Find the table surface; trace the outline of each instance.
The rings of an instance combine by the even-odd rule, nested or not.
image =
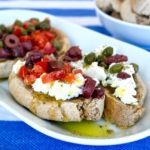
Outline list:
[[[134,150],[138,149],[139,150],[150,150],[150,137],[134,142],[127,144],[112,146],[94,147],[96,146],[86,146],[75,144],[73,144],[57,140],[50,137],[44,135],[33,129],[24,123],[19,119],[13,115],[3,108],[0,107],[0,149],[37,149],[35,150],[42,149],[64,149],[81,150],[79,149],[91,150],[101,148],[104,150],[108,149],[111,150],[126,150],[130,149]],[[101,33],[111,36],[102,26],[99,20],[97,19],[94,8],[94,4],[93,0],[0,0],[0,10],[7,9],[20,8],[36,10],[54,15],[78,24]]]

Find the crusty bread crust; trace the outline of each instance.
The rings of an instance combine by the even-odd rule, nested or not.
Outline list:
[[[105,93],[106,97],[105,102],[104,115],[104,119],[108,120],[110,122],[115,124],[120,127],[126,128],[134,125],[144,114],[144,108],[143,106],[144,100],[146,96],[146,89],[145,85],[138,74],[137,76],[136,74],[135,79],[135,80],[137,84],[137,97],[139,101],[138,105],[128,105],[123,103],[117,98],[112,95],[108,89],[105,89]]]
[[[58,53],[58,55],[62,55],[64,53],[69,49],[70,45],[69,39],[68,38],[66,34],[62,31],[58,29],[54,28],[51,29],[51,30],[56,33],[57,37],[56,38],[58,39],[62,46]],[[0,61],[0,78],[8,78],[9,75],[12,69],[13,64],[17,61],[15,60],[19,60],[17,59],[19,58],[11,60],[6,60]]]
[[[70,121],[80,121],[84,119],[85,120],[99,120],[101,117],[103,113],[105,96],[100,99],[85,99],[83,98],[64,101],[59,101],[53,100],[50,98],[47,100],[43,100],[38,97],[33,96],[33,91],[30,87],[25,87],[25,85],[21,79],[17,77],[17,75],[12,72],[9,77],[9,90],[12,95],[17,102],[22,105],[28,109],[33,113],[39,117],[44,119],[51,120],[67,122]]]
[[[5,60],[0,62],[0,78],[7,78],[10,73],[14,63],[16,62],[16,59],[12,60]]]

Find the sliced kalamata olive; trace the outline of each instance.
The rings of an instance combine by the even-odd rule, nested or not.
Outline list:
[[[66,53],[64,59],[66,61],[76,61],[81,59],[82,57],[81,50],[78,46],[74,46],[70,48]]]
[[[43,59],[43,54],[39,51],[30,51],[32,52],[28,52],[25,59],[26,59],[26,61],[25,66],[29,68],[32,68],[34,64],[35,63],[41,60],[42,57]]]
[[[64,63],[61,61],[56,61],[58,60],[54,61],[50,61],[48,64],[48,72],[60,70],[64,68]]]
[[[121,72],[117,74],[117,77],[122,79],[126,79],[131,77],[132,76],[125,72]]]
[[[21,43],[23,47],[26,52],[32,50],[32,42],[29,40]]]
[[[12,51],[12,56],[16,58],[17,57],[24,57],[25,55],[25,51],[22,46],[22,45],[19,44],[19,45],[13,48]]]
[[[105,60],[105,63],[109,65],[109,64],[122,62],[125,61],[129,60],[128,59],[128,57],[124,55],[116,54],[117,55],[107,57]]]
[[[92,96],[92,98],[97,98],[98,99],[104,96],[104,89],[100,88],[96,88],[93,93]]]
[[[10,58],[12,55],[11,51],[7,49],[0,48],[0,59],[3,59]]]
[[[19,43],[20,42],[18,37],[17,36],[13,34],[10,34],[6,36],[4,40],[5,45],[9,48],[13,48],[16,47]]]
[[[83,96],[86,98],[90,98],[92,95],[95,89],[96,83],[96,81],[91,78],[88,77],[86,80],[82,90],[83,90]]]

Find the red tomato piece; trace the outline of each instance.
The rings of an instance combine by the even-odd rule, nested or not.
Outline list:
[[[71,73],[72,69],[70,65],[68,63],[64,63],[64,69],[68,75],[68,73]]]
[[[51,82],[55,80],[54,75],[56,75],[52,72],[53,73],[44,74],[42,77],[42,82],[45,83]]]
[[[67,83],[72,84],[75,79],[75,74],[71,73],[69,73],[64,79]]]
[[[45,36],[44,37],[41,31],[39,30],[35,30],[37,31],[32,32],[31,36],[33,41],[35,45],[39,47],[40,49],[44,48],[45,44],[49,41],[48,40]]]
[[[24,66],[22,66],[19,71],[18,74],[18,76],[22,79],[26,78],[25,77],[28,73],[28,69]]]
[[[53,72],[55,75],[54,74],[55,80],[60,80],[65,78],[66,74],[67,73],[63,70],[58,70],[60,71],[55,71]]]
[[[28,29],[30,23],[27,21],[26,22],[25,21],[23,25],[24,29]]]
[[[44,66],[41,65],[43,64],[38,65],[40,64],[35,64],[33,68],[34,72],[37,73],[41,74],[45,72]],[[39,63],[40,63],[40,62],[39,61]]]
[[[49,55],[55,52],[56,50],[53,46],[52,48],[52,44],[49,42],[48,41],[45,45],[44,49],[43,50],[44,55],[45,54],[49,54]]]
[[[83,74],[82,70],[80,69],[77,69],[73,70],[73,73],[76,74],[80,73]]]
[[[20,27],[16,26],[14,26],[13,29],[13,34],[15,34],[17,36],[21,36],[22,32]]]
[[[49,31],[43,31],[43,32],[45,35],[50,41],[54,39],[56,36],[55,34]]]
[[[49,62],[50,60],[50,58],[46,57],[45,57],[41,60],[44,62]]]
[[[47,62],[45,61],[42,61],[38,62],[34,65],[37,66],[38,66],[42,68],[41,72],[46,72],[48,71],[48,60]],[[44,71],[42,71],[42,70],[43,70]]]
[[[28,35],[24,35],[26,36],[21,36],[20,39],[21,42],[25,42],[31,40],[31,37]]]
[[[32,74],[30,75],[26,75],[24,79],[24,83],[27,85],[30,85],[34,83],[36,79],[36,76]]]

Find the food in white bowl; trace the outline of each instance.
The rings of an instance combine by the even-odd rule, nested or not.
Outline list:
[[[110,0],[105,1],[101,0],[96,0],[95,3],[96,7],[95,7],[97,15],[104,26],[112,35],[119,39],[135,44],[140,46],[144,46],[145,48],[149,48],[150,46],[150,40],[149,35],[150,31],[149,22],[150,24],[149,14],[149,9],[146,9],[146,11],[141,11],[137,9],[137,13],[134,12],[132,8],[131,9],[130,1],[128,0],[124,1],[114,0],[110,1]],[[135,7],[135,4],[136,3],[132,4],[134,7],[134,9],[139,7]],[[143,15],[144,12],[147,15]],[[141,15],[139,14],[138,13],[141,13]],[[146,6],[149,7],[149,5]]]
[[[146,25],[150,25],[150,1],[148,0],[115,0],[98,0],[97,3],[97,4],[100,8],[101,9],[106,13],[111,16],[128,22],[140,24]]]

